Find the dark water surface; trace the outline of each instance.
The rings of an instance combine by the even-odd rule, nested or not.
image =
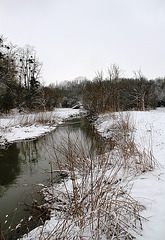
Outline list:
[[[76,143],[86,149],[86,154],[90,153],[94,134],[86,118],[79,119],[73,119],[60,126],[53,132],[43,137],[36,140],[11,144],[7,149],[0,149],[0,217],[1,229],[3,232],[12,224],[11,220],[15,226],[22,218],[30,216],[30,212],[27,210],[27,206],[31,205],[33,198],[41,200],[40,195],[36,193],[44,187],[41,184],[48,186],[50,185],[50,165],[53,161],[53,170],[58,170],[58,165],[54,163],[55,148],[59,146],[67,144],[67,138],[76,140]],[[53,180],[58,182],[60,179],[59,173],[53,173]],[[7,239],[16,239],[16,234],[13,236]],[[97,144],[100,145],[100,143],[97,139]],[[63,157],[59,155],[58,158]]]

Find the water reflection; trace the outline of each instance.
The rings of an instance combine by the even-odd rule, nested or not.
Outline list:
[[[21,143],[18,144],[18,146],[20,150],[20,157],[25,163],[26,161],[33,162],[37,162],[38,160],[38,152],[37,141],[35,140],[33,141],[28,141]]]
[[[19,156],[19,150],[16,145],[17,144],[14,144],[10,146],[9,147],[7,150],[3,149],[0,149],[0,186],[6,186],[6,187],[13,183],[13,182],[19,174],[20,172],[20,160],[18,156]]]

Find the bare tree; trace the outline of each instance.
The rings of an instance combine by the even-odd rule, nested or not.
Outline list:
[[[19,78],[22,85],[23,83],[26,92],[25,93],[25,99],[24,104],[31,108],[39,107],[39,106],[43,105],[43,96],[44,96],[41,88],[40,87],[41,72],[42,68],[42,64],[37,58],[35,49],[31,46],[27,45],[23,48],[20,48],[19,51],[18,68],[19,66]]]
[[[110,82],[111,90],[110,88],[110,93],[112,97],[111,98],[112,101],[111,104],[112,111],[119,111],[120,105],[120,86],[119,82],[121,77],[123,73],[123,71],[118,65],[114,64],[113,65],[112,64],[108,70],[108,79]]]
[[[134,72],[135,78],[136,81],[137,79],[137,83],[134,88],[134,96],[136,101],[137,109],[140,110],[145,110],[145,98],[147,91],[146,79],[142,73],[141,70],[139,70]]]
[[[19,51],[19,65],[20,71],[19,71],[21,82],[24,84],[25,88],[30,89],[31,81],[35,79],[36,82],[40,80],[41,76],[42,63],[40,63],[36,56],[36,53],[34,47],[27,45],[26,44],[25,48],[20,48]]]

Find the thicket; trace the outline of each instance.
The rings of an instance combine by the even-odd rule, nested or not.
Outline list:
[[[13,45],[12,43],[6,44],[6,40],[2,37],[0,39],[0,108],[1,112],[7,112],[11,109],[17,107],[21,108],[26,107],[30,109],[34,109],[44,105],[43,90],[41,86],[40,79],[41,81],[41,75],[42,63],[40,63],[36,55],[35,49],[27,44],[23,49]]]
[[[134,78],[123,78],[123,71],[115,64],[110,67],[107,72],[107,76],[103,78],[103,72],[97,72],[96,76],[92,81],[88,80],[84,77],[79,77],[71,81],[66,81],[58,85],[52,84],[45,86],[41,83],[42,77],[41,73],[42,69],[42,64],[37,57],[34,47],[27,45],[23,48],[15,46],[11,43],[7,44],[4,38],[0,36],[0,112],[9,112],[12,108],[35,110],[51,110],[55,107],[79,107],[82,103],[84,107],[92,113],[97,113],[107,111],[114,111],[135,109],[139,110],[143,110],[147,108],[154,108],[158,106],[165,106],[165,78],[159,78],[155,80],[149,80],[144,77],[141,71],[137,71]]]

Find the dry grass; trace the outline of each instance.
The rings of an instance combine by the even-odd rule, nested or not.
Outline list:
[[[152,139],[148,141],[150,141],[150,145],[148,149],[137,146],[136,142],[135,141],[134,129],[134,125],[133,121],[130,116],[130,113],[121,113],[112,117],[115,119],[115,123],[112,126],[112,130],[110,129],[111,133],[111,137],[115,142],[115,157],[118,158],[118,164],[123,166],[123,169],[128,172],[132,172],[133,175],[141,174],[143,172],[148,171],[152,171],[155,167],[159,165],[155,158],[154,159],[152,148]]]
[[[49,206],[52,210],[55,225],[46,232],[43,227],[41,235],[41,239],[133,239],[135,234],[141,234],[143,217],[140,215],[140,211],[145,208],[134,199],[131,196],[129,191],[126,187],[126,177],[123,173],[123,164],[118,164],[118,157],[116,160],[113,154],[104,152],[99,156],[95,153],[91,151],[88,157],[82,147],[78,149],[77,141],[74,142],[68,137],[68,145],[60,145],[60,147],[54,149],[54,152],[60,152],[65,160],[61,162],[58,158],[54,160],[58,163],[60,169],[69,173],[69,178],[66,179],[59,185],[52,186],[52,188],[46,189],[44,193],[49,203]]]
[[[53,118],[53,113],[51,112],[38,112],[40,113],[26,114],[21,115],[15,120],[15,124],[18,125],[23,126],[27,126],[35,124],[52,125],[56,124],[56,121],[54,117]]]

